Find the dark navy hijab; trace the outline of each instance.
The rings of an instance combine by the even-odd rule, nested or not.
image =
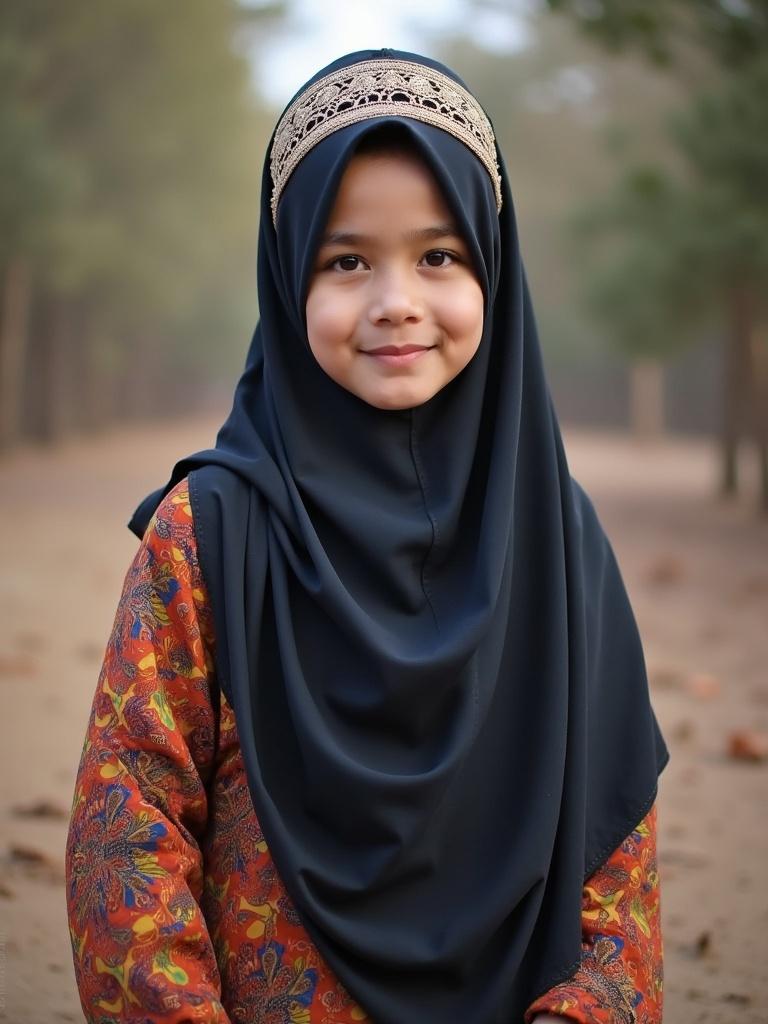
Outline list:
[[[502,208],[499,214],[488,171],[451,133],[411,118],[376,117],[349,125],[326,137],[303,157],[284,188],[273,227],[269,162],[264,168],[258,275],[260,318],[230,416],[212,449],[180,461],[167,488],[146,498],[130,524],[140,536],[164,491],[188,474],[200,557],[215,618],[217,680],[233,706],[251,795],[279,874],[322,957],[376,1024],[519,1024],[532,999],[577,969],[581,952],[581,886],[651,808],[666,751],[651,710],[640,639],[613,554],[586,495],[570,476],[545,378],[520,252],[507,176],[502,165]],[[485,323],[479,350],[464,372],[423,406],[393,413],[369,406],[324,375],[307,346],[304,306],[316,249],[345,167],[364,138],[393,120],[432,170],[469,246],[485,296]],[[345,57],[316,76],[369,59],[395,58],[454,73],[420,56],[368,50]]]

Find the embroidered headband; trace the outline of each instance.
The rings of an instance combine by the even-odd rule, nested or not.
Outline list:
[[[273,224],[276,220],[279,200],[286,183],[301,160],[318,142],[348,125],[383,115],[410,117],[446,131],[466,145],[484,165],[493,183],[498,211],[502,203],[500,174],[496,158],[495,137],[487,116],[475,98],[457,82],[435,69],[413,62],[386,59],[361,62],[339,70],[319,80],[302,93],[286,110],[276,129],[270,160],[273,189],[271,201]]]

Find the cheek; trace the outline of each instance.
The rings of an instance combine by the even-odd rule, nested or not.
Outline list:
[[[319,349],[326,349],[347,340],[353,331],[356,320],[355,314],[348,301],[335,290],[331,292],[319,287],[310,289],[306,305],[306,316],[308,340],[312,351],[317,355]]]
[[[463,282],[452,289],[444,299],[442,311],[443,325],[454,340],[467,345],[474,343],[475,347],[479,344],[482,333],[484,318],[484,297],[480,285],[474,279]]]

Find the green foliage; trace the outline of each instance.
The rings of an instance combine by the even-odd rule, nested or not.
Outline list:
[[[583,207],[586,195],[606,195],[613,184],[617,151],[623,156],[653,153],[669,162],[670,141],[658,125],[681,103],[681,84],[638,60],[617,61],[602,52],[565,20],[542,14],[530,18],[531,44],[514,55],[487,53],[462,38],[443,44],[443,58],[464,77],[490,114],[505,158],[515,201],[526,269],[534,297],[541,340],[549,366],[563,373],[593,365],[601,372],[610,361],[606,333],[614,334],[613,325],[594,304],[586,307],[575,299],[583,267],[591,262],[591,237],[582,235],[578,249],[569,251],[563,243],[563,227],[574,210]],[[621,351],[616,357],[617,364],[625,358]],[[610,132],[611,149],[605,145]]]
[[[610,325],[614,336],[630,352],[668,356],[692,338],[704,322],[721,321],[728,295],[738,288],[759,295],[768,276],[768,107],[763,99],[768,93],[768,59],[751,64],[742,74],[730,76],[722,89],[702,95],[672,123],[671,133],[685,162],[680,175],[664,171],[657,166],[633,165],[607,197],[594,202],[577,220],[577,238],[598,244],[586,266],[586,293],[593,310]]]
[[[591,254],[582,264],[585,292],[592,310],[604,321],[623,348],[638,354],[670,355],[697,336],[704,324],[723,324],[731,296],[738,292],[764,293],[768,269],[768,93],[768,0],[590,0],[547,0],[550,9],[566,13],[608,49],[635,48],[668,67],[671,74],[689,82],[685,54],[697,49],[708,68],[703,88],[699,82],[684,111],[672,120],[667,134],[678,156],[675,166],[633,161],[618,182],[576,219],[576,238]]]
[[[768,277],[768,74],[768,55],[767,51],[759,60],[754,61],[741,72],[730,77],[722,89],[699,97],[687,115],[674,124],[675,138],[691,169],[692,197],[708,230],[698,243],[713,277],[719,272],[727,280],[749,283],[756,287]]]
[[[31,261],[34,299],[50,293],[86,309],[103,346],[121,349],[137,336],[158,338],[157,346],[205,372],[239,363],[255,314],[255,249],[260,165],[268,126],[252,92],[248,63],[232,43],[244,22],[252,32],[257,14],[245,12],[232,0],[112,0],[104,4],[81,0],[5,0],[0,7],[0,269],[22,254]]]
[[[0,32],[0,180],[3,184],[0,194],[0,265],[16,254],[28,255],[41,247],[46,228],[57,211],[57,197],[77,192],[78,167],[54,146],[45,116],[32,94],[38,60],[36,54],[21,47],[11,34]]]
[[[585,265],[585,294],[592,311],[611,328],[611,337],[630,353],[651,356],[666,355],[686,342],[687,316],[699,307],[690,301],[698,279],[690,264],[680,258],[679,245],[685,235],[680,194],[669,178],[654,167],[639,166],[626,175],[612,193],[582,210],[574,220],[575,234],[580,250],[590,248],[592,257]]]
[[[551,11],[569,14],[595,39],[614,52],[637,47],[658,64],[672,64],[680,57],[680,48],[694,43],[705,50],[723,65],[738,68],[762,55],[768,46],[768,0],[645,0],[546,0]]]

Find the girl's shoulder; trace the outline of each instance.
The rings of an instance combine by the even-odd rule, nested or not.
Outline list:
[[[157,570],[159,566],[166,574],[180,582],[185,581],[192,585],[197,604],[208,604],[201,568],[188,478],[185,477],[173,486],[163,498],[149,522],[143,537],[141,546],[148,560]]]
[[[161,501],[147,526],[133,567],[140,584],[148,584],[155,596],[153,607],[160,611],[159,601],[165,608],[164,623],[172,608],[177,606],[182,617],[194,611],[201,637],[209,648],[213,648],[214,637],[213,622],[208,593],[200,561],[188,478],[185,477],[173,486]]]
[[[150,547],[160,542],[166,541],[175,535],[189,535],[194,543],[194,518],[190,500],[189,478],[185,477],[170,489],[161,501],[147,526],[144,537],[144,543]]]

